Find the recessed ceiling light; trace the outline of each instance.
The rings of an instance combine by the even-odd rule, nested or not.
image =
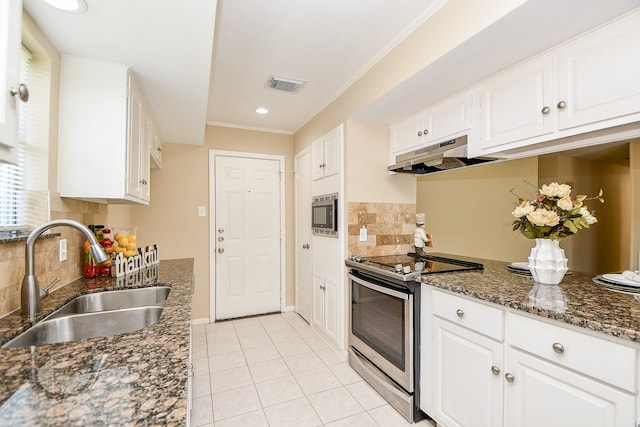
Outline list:
[[[257,113],[262,115],[267,114],[268,114],[269,110],[268,109],[263,107],[260,107],[255,110],[256,112]]]
[[[65,12],[74,13],[78,14],[86,12],[87,8],[87,4],[85,0],[43,0],[48,4],[53,7]]]

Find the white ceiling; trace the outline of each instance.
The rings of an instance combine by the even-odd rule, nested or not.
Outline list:
[[[164,142],[201,145],[204,141],[206,123],[290,133],[295,132],[332,101],[379,59],[440,7],[445,0],[237,0],[87,0],[88,12],[76,15],[58,12],[39,0],[23,0],[25,8],[60,52],[130,65],[150,105]],[[529,0],[509,15],[357,113],[354,118],[388,123],[533,54],[639,6],[640,0]],[[298,94],[279,92],[264,87],[271,74],[300,79],[307,82]],[[267,107],[271,113],[262,116],[255,113],[256,107]]]

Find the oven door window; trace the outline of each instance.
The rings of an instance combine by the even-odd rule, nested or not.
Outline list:
[[[407,331],[405,331],[405,319],[407,307],[404,300],[377,291],[358,284],[352,281],[352,299],[351,303],[352,329],[352,334],[357,337],[403,372],[405,369],[405,338]]]

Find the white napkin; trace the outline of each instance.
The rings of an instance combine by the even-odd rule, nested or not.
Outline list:
[[[640,283],[640,272],[634,271],[625,271],[620,274],[625,278],[639,283]]]

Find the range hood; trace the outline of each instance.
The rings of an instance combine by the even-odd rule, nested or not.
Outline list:
[[[397,156],[395,164],[388,167],[388,171],[421,175],[490,162],[497,159],[489,158],[467,158],[467,136],[465,135],[457,138],[439,143]]]

